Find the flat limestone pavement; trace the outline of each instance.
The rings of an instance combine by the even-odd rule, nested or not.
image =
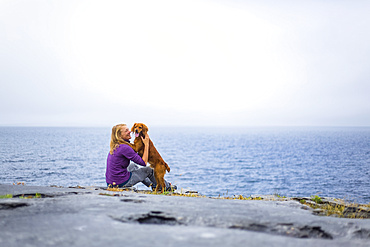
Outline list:
[[[299,202],[292,201],[221,200],[210,198],[200,198],[143,194],[130,191],[112,192],[99,188],[67,188],[45,187],[0,184],[0,246],[117,246],[127,244],[135,246],[272,246],[370,246],[370,219],[348,219],[313,215],[311,211],[303,208]],[[9,199],[4,195],[13,195]]]

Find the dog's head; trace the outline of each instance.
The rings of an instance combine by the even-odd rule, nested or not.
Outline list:
[[[140,136],[144,137],[145,133],[149,132],[148,131],[148,127],[145,124],[141,123],[135,123],[131,129],[131,132],[135,133],[135,137],[139,137]]]

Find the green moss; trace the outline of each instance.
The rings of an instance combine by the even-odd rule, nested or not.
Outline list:
[[[13,198],[13,195],[12,194],[9,194],[5,195],[0,195],[0,199]]]
[[[29,199],[38,198],[42,198],[42,195],[40,193],[36,193],[33,197],[33,195],[24,196],[26,195],[16,196],[16,197],[20,199]],[[6,195],[0,195],[0,199],[14,198],[13,197],[13,195],[12,194],[8,194]]]

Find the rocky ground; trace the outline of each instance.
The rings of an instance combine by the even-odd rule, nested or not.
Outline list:
[[[101,188],[67,188],[45,187],[0,184],[0,246],[118,246],[127,244],[137,246],[248,246],[370,246],[370,219],[355,219],[319,216],[320,212],[302,203],[302,198],[289,199],[237,200],[224,200],[202,197],[191,197],[147,194],[130,191],[116,192],[108,191]]]

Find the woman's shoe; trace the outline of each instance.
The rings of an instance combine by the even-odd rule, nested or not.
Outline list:
[[[176,185],[172,185],[171,183],[168,184],[170,185],[167,189],[166,187],[166,191],[173,191],[177,190],[177,186]]]

